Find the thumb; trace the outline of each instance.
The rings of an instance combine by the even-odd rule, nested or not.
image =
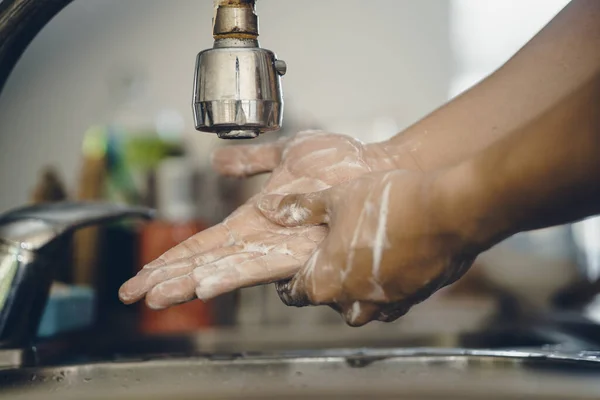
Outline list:
[[[293,227],[303,225],[317,225],[329,222],[329,212],[331,200],[331,189],[311,193],[283,195],[271,194],[262,196],[258,201],[258,208],[263,215],[268,219],[280,225],[288,227]]]

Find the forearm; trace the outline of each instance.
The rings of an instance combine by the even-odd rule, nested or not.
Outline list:
[[[574,221],[600,212],[600,112],[600,74],[592,79],[537,119],[460,164],[440,173],[440,179],[445,195],[445,212],[455,226],[460,226],[466,235],[485,248],[515,233]]]
[[[509,134],[522,128],[546,113],[584,83],[600,72],[600,2],[593,0],[573,0],[567,7],[501,68],[480,83],[396,136],[384,144],[388,154],[394,158],[400,168],[430,170],[451,165],[469,157]]]

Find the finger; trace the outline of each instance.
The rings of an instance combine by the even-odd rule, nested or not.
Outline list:
[[[167,281],[157,285],[152,289],[148,293],[145,300],[147,306],[152,309],[157,310],[161,310],[171,306],[187,302],[195,299],[195,282],[189,273]]]
[[[278,295],[280,299],[286,306],[295,307],[303,307],[307,306],[311,304],[305,289],[303,285],[292,279],[289,279],[281,281],[275,283],[275,287]]]
[[[132,304],[142,299],[147,292],[159,283],[187,275],[194,268],[189,265],[189,260],[184,259],[160,268],[144,269],[135,276],[124,283],[119,290],[119,299],[125,304]]]
[[[281,161],[283,148],[285,144],[284,140],[278,142],[250,145],[242,145],[228,146],[216,149],[213,153],[211,161],[213,169],[222,175],[234,177],[247,177],[271,171],[277,167]]]
[[[142,269],[137,275],[126,282],[122,285],[119,291],[119,298],[126,304],[131,304],[138,301],[150,290],[155,286],[163,282],[189,274],[196,268],[226,256],[237,253],[242,252],[245,247],[238,245],[220,248],[200,255],[178,260],[160,267]]]
[[[292,256],[287,254],[271,252],[241,262],[230,257],[226,257],[210,265],[214,272],[207,272],[206,268],[194,270],[194,277],[197,283],[196,296],[204,301],[237,289],[275,282],[289,278],[300,269],[302,263]]]
[[[317,265],[321,262],[321,252],[319,249],[314,252],[300,271],[290,279],[286,281],[276,283],[277,292],[283,303],[289,306],[299,307],[303,307],[311,304],[315,305],[322,304],[331,304],[330,299],[325,296],[325,293],[320,293],[318,297],[314,295],[317,290],[317,286],[315,272]]]
[[[342,307],[342,316],[348,325],[354,327],[360,327],[374,320],[377,320],[380,315],[381,306],[375,303],[359,301],[354,301],[351,305]]]
[[[175,261],[183,259],[212,250],[212,249],[228,245],[232,243],[233,239],[229,230],[223,223],[221,223],[198,233],[192,236],[169,250],[152,262],[143,267],[146,269],[159,268]]]
[[[250,253],[242,253],[230,255],[222,258],[212,263],[197,267],[191,272],[186,275],[175,278],[161,283],[157,285],[148,292],[146,296],[146,302],[148,306],[154,309],[161,309],[190,300],[196,297],[196,290],[199,284],[199,278],[196,276],[199,271],[207,276],[217,273],[219,267],[225,265],[239,265],[244,262],[261,256],[261,253],[252,252]],[[203,298],[204,301],[210,298]]]
[[[410,311],[411,305],[402,304],[400,305],[396,304],[388,307],[381,311],[377,319],[383,322],[392,322],[405,315]]]
[[[329,222],[329,212],[331,200],[331,189],[321,191],[301,194],[280,195],[274,194],[265,195],[260,198],[257,203],[258,208],[263,215],[270,220],[280,225],[288,227],[293,227],[303,225],[316,225]]]
[[[300,236],[287,240],[282,243],[274,243],[274,239],[263,239],[264,246],[256,246],[249,244],[232,246],[222,249],[217,249],[201,255],[190,258],[186,267],[192,266],[191,271],[184,277],[180,277],[159,283],[153,288],[149,289],[146,300],[154,308],[162,308],[194,298],[196,293],[202,290],[202,285],[211,286],[211,279],[220,281],[219,294],[201,294],[200,298],[206,300],[225,292],[234,290],[240,287],[251,286],[262,283],[267,283],[293,275],[307,259],[314,250],[315,243],[308,238]],[[175,268],[184,267],[179,263],[174,263]]]

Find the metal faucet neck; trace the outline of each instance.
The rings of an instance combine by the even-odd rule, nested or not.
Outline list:
[[[216,41],[223,39],[256,40],[259,35],[259,26],[258,17],[255,12],[255,1],[219,1],[215,13],[213,20],[213,36]]]
[[[225,38],[221,38],[214,41],[213,49],[226,48],[259,48],[260,46],[258,40],[254,39]]]

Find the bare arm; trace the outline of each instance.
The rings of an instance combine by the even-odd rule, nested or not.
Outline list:
[[[600,74],[522,128],[505,137],[472,158],[440,174],[450,205],[448,214],[469,230],[466,234],[487,247],[506,237],[515,233],[574,221],[600,212]]]
[[[572,221],[600,212],[600,75],[584,84],[533,120],[471,157],[447,168],[423,172],[397,170],[371,173],[321,192],[266,196],[257,204],[266,217],[279,224],[291,227],[307,224],[328,224],[329,233],[302,269],[288,282],[278,284],[279,295],[286,304],[298,306],[327,304],[340,312],[349,324],[359,326],[373,320],[392,321],[442,287],[452,283],[466,272],[478,254],[514,233]]]
[[[394,156],[399,167],[412,169],[416,166],[423,170],[430,170],[456,163],[485,148],[499,139],[523,127],[542,116],[576,90],[589,82],[600,73],[600,2],[595,0],[574,0],[500,69],[469,90],[390,140],[386,144],[387,152]]]
[[[330,232],[302,269],[289,282],[277,284],[280,296],[287,305],[327,304],[338,310],[350,325],[361,325],[375,319],[389,321],[396,319],[440,288],[453,282],[465,273],[479,253],[514,233],[577,220],[600,212],[600,45],[600,2],[581,0],[572,2],[552,23],[505,66],[478,86],[387,143],[387,152],[397,157],[395,165],[402,169],[415,169],[415,160],[422,172],[393,171],[372,173],[320,192],[265,197],[259,204],[261,211],[271,220],[286,226],[326,223]]]

